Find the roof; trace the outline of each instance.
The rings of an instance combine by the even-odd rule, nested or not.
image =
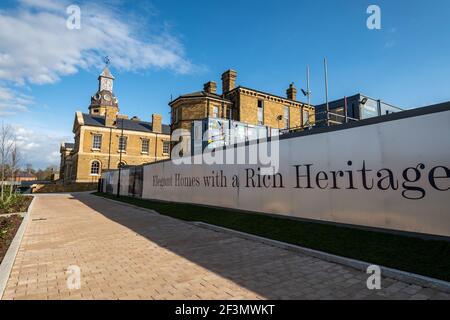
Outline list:
[[[74,147],[74,143],[64,143],[64,147],[66,148],[70,148],[73,149]]]
[[[100,77],[104,77],[112,79],[114,79],[114,77],[111,73],[108,67],[105,67],[100,75]]]
[[[241,89],[253,91],[266,95],[278,98],[284,100],[288,101],[292,101],[292,102],[304,105],[307,105],[307,103],[301,101],[289,99],[289,98],[281,96],[275,94],[269,93],[259,90],[247,87],[242,86],[238,86],[231,90],[232,91],[227,92],[227,94],[236,90]],[[310,107],[313,107],[313,105],[310,105]]]
[[[204,91],[198,91],[200,92],[195,92],[179,96],[179,97],[169,103],[169,105],[173,104],[174,102],[184,98],[191,98],[208,97],[222,100],[231,103],[231,100],[228,99],[223,97],[222,95],[211,93]],[[243,89],[252,91],[260,93],[266,95],[278,98],[283,100],[290,101],[294,102],[295,103],[306,105],[304,102],[295,100],[288,99],[287,97],[284,97],[254,89],[246,87],[240,86],[239,86],[226,93],[226,95],[227,95],[232,92],[239,89]]]
[[[195,92],[187,94],[182,95],[178,97],[174,100],[169,103],[169,105],[180,99],[187,98],[193,98],[206,97],[223,100],[224,101],[232,103],[231,102],[231,101],[225,98],[221,95],[204,91],[197,91],[199,92]]]
[[[153,132],[153,127],[151,122],[138,121],[134,120],[126,119],[119,118],[120,120],[116,128],[122,128],[122,124],[124,130],[136,131],[145,132]],[[88,114],[82,113],[84,124],[85,125],[103,127],[105,126],[105,116],[95,116]],[[162,134],[170,134],[170,126],[168,125],[162,124]]]
[[[36,175],[33,174],[28,172],[19,172],[15,175],[17,179],[18,178],[36,178]]]

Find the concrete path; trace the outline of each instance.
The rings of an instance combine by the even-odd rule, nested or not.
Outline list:
[[[24,237],[8,282],[3,299],[328,299],[450,299],[450,295],[431,289],[383,278],[381,290],[371,291],[366,288],[367,274],[354,269],[260,243],[239,238],[229,234],[211,231],[167,217],[154,214],[87,194],[38,196]],[[68,283],[76,287],[76,267],[80,268],[80,289],[69,289]],[[75,273],[68,273],[68,269]]]

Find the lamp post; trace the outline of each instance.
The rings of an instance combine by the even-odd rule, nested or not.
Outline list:
[[[120,189],[121,175],[122,159],[122,155],[123,149],[121,145],[122,144],[123,146],[123,117],[121,120],[121,134],[119,140],[119,159],[118,172],[117,197],[120,197]],[[118,123],[118,120],[117,121]]]
[[[329,126],[329,110],[328,93],[328,73],[327,58],[324,58],[324,63],[325,81],[325,86],[326,104],[326,126]]]

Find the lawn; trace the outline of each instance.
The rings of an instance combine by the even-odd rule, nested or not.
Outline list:
[[[132,204],[157,211],[161,214],[188,221],[199,221],[272,239],[363,261],[444,280],[450,282],[450,242],[441,240],[429,240],[408,236],[364,230],[321,223],[307,222],[233,210],[192,205],[139,199],[128,197],[117,198],[113,195],[101,193],[94,193],[96,195]]]

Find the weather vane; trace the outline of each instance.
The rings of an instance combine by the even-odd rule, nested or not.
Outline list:
[[[104,59],[105,64],[108,66],[111,62],[111,60],[109,56],[105,56]]]

